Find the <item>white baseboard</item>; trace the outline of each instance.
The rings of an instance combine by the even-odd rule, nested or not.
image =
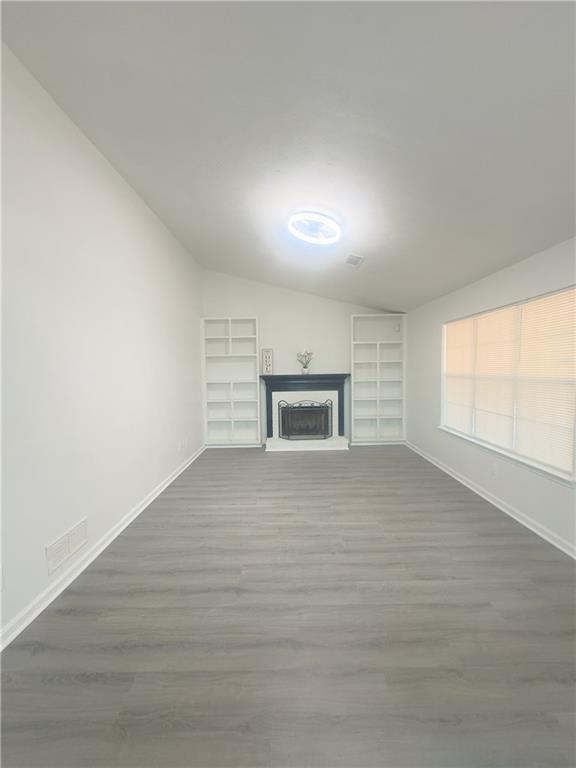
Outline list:
[[[165,488],[169,485],[204,452],[206,446],[202,446],[150,492],[136,505],[116,524],[76,560],[55,580],[35,598],[2,629],[0,644],[2,650],[7,646],[57,597],[91,564],[112,541],[156,499]]]
[[[205,449],[224,449],[247,448],[261,448],[264,446],[260,443],[230,443],[226,444],[206,444]]]
[[[569,541],[564,539],[546,527],[537,522],[519,510],[485,489],[473,481],[446,465],[415,445],[407,441],[406,446],[474,492],[499,509],[571,557],[576,559],[576,546]]]

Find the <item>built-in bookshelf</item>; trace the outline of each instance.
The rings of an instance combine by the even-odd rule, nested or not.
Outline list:
[[[374,315],[351,315],[351,361],[352,441],[357,444],[368,443],[400,442],[405,439],[404,423],[404,316],[399,314],[378,314]]]
[[[258,363],[258,326],[256,318],[204,318],[202,323],[205,401],[205,432],[207,445],[260,445],[260,393]]]

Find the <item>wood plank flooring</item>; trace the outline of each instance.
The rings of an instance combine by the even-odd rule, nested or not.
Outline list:
[[[349,452],[279,454],[247,449],[209,450],[170,486],[7,650],[3,657],[3,768],[225,768],[457,768],[574,766],[574,562],[408,449],[392,447],[355,448]]]

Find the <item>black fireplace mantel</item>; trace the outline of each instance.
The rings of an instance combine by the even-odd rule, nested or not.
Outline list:
[[[283,391],[330,390],[338,392],[338,434],[344,436],[344,383],[350,374],[346,373],[320,374],[312,373],[308,374],[293,374],[261,375],[260,377],[264,382],[266,390],[266,409],[267,437],[273,437],[272,392]]]

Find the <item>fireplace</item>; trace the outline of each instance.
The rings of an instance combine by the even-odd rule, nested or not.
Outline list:
[[[348,374],[319,374],[311,373],[307,375],[297,374],[281,374],[260,376],[266,388],[266,451],[319,451],[348,450],[349,444],[345,432],[345,410],[348,406],[348,398],[344,388]]]
[[[309,440],[326,439],[332,437],[332,413],[333,405],[332,400],[328,399],[324,402],[319,402],[306,400],[289,403],[284,400],[278,402],[278,415],[279,437],[283,439],[294,440]]]

